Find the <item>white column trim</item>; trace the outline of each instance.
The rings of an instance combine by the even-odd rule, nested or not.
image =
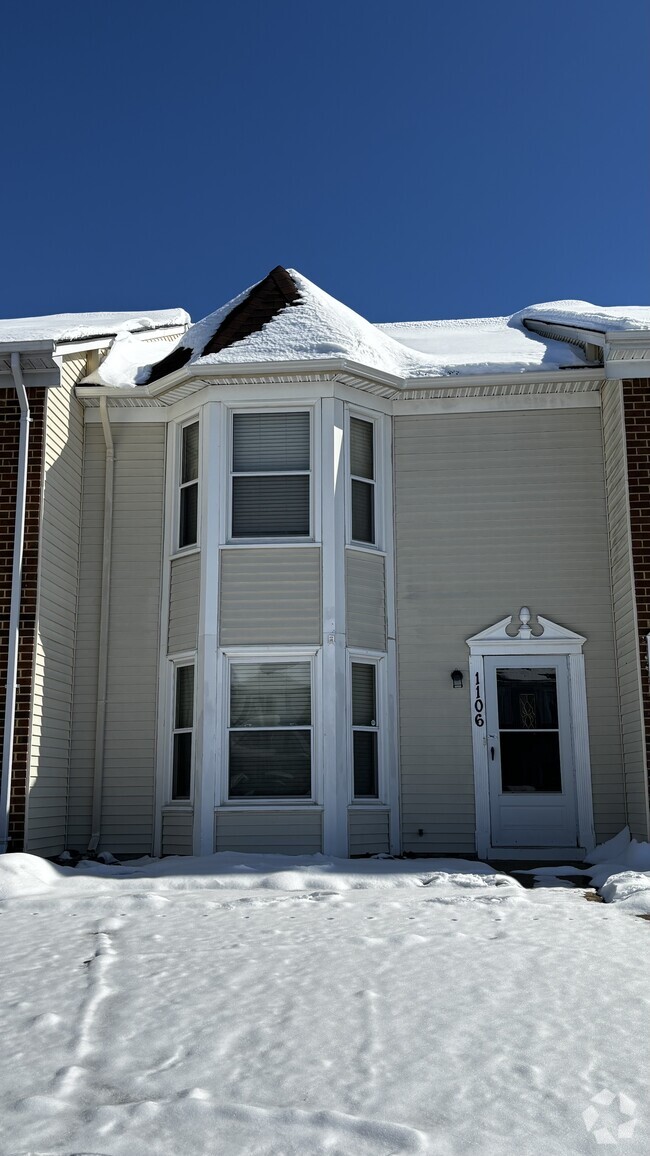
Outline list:
[[[569,686],[569,704],[571,716],[576,792],[579,844],[589,852],[595,847],[595,839],[588,727],[588,720],[584,655],[571,653],[567,656],[568,662]]]
[[[321,441],[322,484],[321,489],[322,591],[323,644],[322,649],[322,726],[321,731],[323,788],[323,852],[345,858],[348,854],[347,814],[349,774],[347,740],[345,593],[345,460],[343,451],[345,414],[343,401],[333,398],[324,398],[322,402]]]
[[[218,676],[217,663],[219,589],[220,485],[220,466],[222,454],[222,405],[217,402],[207,402],[202,409],[201,436],[200,540],[201,544],[200,587],[200,602],[196,672],[198,692],[197,699],[193,850],[194,855],[211,854],[214,850],[214,811],[218,756],[217,733]]]

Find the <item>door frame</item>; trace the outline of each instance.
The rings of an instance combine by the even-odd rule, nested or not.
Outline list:
[[[466,640],[470,651],[469,665],[476,818],[476,845],[479,858],[556,860],[564,858],[579,859],[595,847],[584,655],[583,648],[586,638],[538,614],[536,627],[531,627],[531,613],[525,605],[520,611],[517,622],[510,616]],[[570,731],[575,783],[577,829],[579,846],[543,849],[493,847],[491,841],[491,826],[488,749],[485,701],[485,656],[509,657],[515,655],[536,660],[544,656],[567,657]]]

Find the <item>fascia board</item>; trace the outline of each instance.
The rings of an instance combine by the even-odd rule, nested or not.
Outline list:
[[[54,342],[49,339],[34,341],[0,342],[0,357],[5,353],[19,352],[23,353],[38,352],[45,352],[52,353],[54,349]]]
[[[85,339],[81,338],[71,341],[62,342],[55,345],[55,354],[61,356],[78,352],[103,348],[111,344],[116,336],[115,331],[104,335]],[[152,328],[133,331],[133,336],[140,336],[145,342],[148,338],[152,341],[163,336],[183,336],[186,331],[185,326],[160,326]]]

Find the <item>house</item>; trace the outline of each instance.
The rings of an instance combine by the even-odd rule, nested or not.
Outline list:
[[[650,721],[647,636],[650,629],[650,309],[563,302],[534,306],[510,318],[373,325],[294,272],[280,268],[195,326],[181,309],[146,315],[79,315],[0,323],[2,625],[0,680],[5,697],[0,846],[51,856],[70,848],[128,855],[209,853],[219,850],[354,855],[379,852],[573,860],[627,824],[638,839],[648,838],[647,728]]]

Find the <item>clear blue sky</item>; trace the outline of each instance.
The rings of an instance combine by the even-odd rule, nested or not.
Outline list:
[[[113,2],[23,0],[4,9],[0,77],[3,153],[0,315],[185,306],[195,319],[211,311],[279,263],[294,267],[373,321],[502,314],[539,301],[575,296],[604,304],[650,303],[650,6],[646,0],[516,0],[251,0],[237,5],[218,0]]]

